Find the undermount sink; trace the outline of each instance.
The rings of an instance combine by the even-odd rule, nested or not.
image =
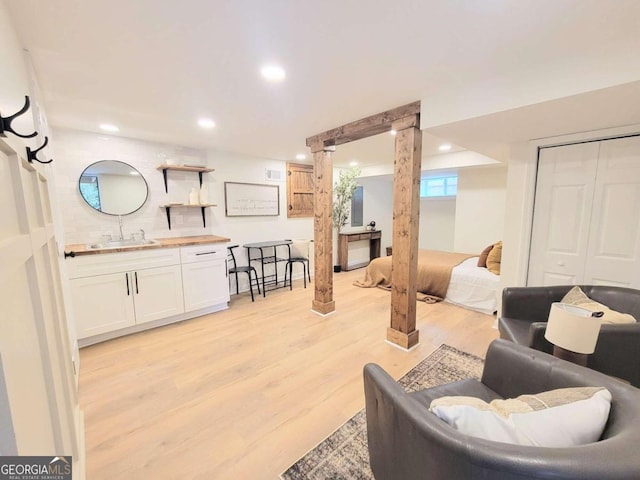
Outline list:
[[[158,242],[155,240],[150,240],[127,239],[123,240],[111,240],[93,244],[88,244],[87,246],[92,249],[116,248],[140,246],[157,244]]]

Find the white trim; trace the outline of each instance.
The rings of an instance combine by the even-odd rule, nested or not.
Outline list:
[[[420,342],[416,343],[415,345],[408,349],[389,341],[390,340],[385,339],[385,343],[398,349],[406,353],[410,352],[417,348],[420,344]]]
[[[130,334],[148,330],[174,323],[191,319],[205,315],[225,310],[229,308],[228,303],[222,303],[209,307],[191,311],[153,321],[137,324],[129,327],[84,338],[78,340],[79,347],[83,347],[91,345]]]
[[[325,317],[327,317],[336,313],[336,310],[334,310],[328,313],[324,314],[315,310],[311,309],[311,312],[315,314],[324,318]]]

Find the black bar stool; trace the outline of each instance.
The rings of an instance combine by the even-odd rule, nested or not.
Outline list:
[[[294,263],[302,263],[303,269],[304,289],[307,285],[307,278],[311,283],[309,261],[309,246],[311,242],[310,240],[293,240],[289,246],[289,258],[287,261],[285,269],[285,279],[284,283],[286,287],[287,275],[288,272],[290,290],[292,290],[292,272]]]
[[[252,303],[254,300],[253,287],[253,280],[250,273],[254,273],[256,285],[257,286],[259,295],[261,293],[258,279],[256,269],[252,266],[237,266],[237,265],[233,249],[238,247],[240,245],[233,245],[227,247],[228,251],[228,262],[232,267],[227,269],[229,274],[235,274],[236,288],[236,294],[239,293],[238,273],[245,273],[248,275],[250,292],[251,293]]]

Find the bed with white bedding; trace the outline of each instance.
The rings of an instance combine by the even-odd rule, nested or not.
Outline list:
[[[497,309],[500,286],[500,276],[491,272],[486,268],[477,266],[479,257],[472,257],[467,259],[452,269],[450,281],[445,298],[446,302],[483,313],[488,314],[493,314]]]
[[[478,255],[428,250],[418,250],[418,268],[416,285],[417,293],[417,300],[432,303],[444,300],[452,304],[487,314],[493,314],[497,309],[500,281],[500,276],[491,272],[486,268],[478,266]],[[392,283],[392,257],[388,256],[374,259],[367,267],[363,279],[355,281],[354,285],[365,288],[377,287],[390,290]]]

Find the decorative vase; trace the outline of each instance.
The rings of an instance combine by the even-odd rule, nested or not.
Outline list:
[[[189,197],[189,204],[192,205],[198,205],[199,203],[199,196],[198,192],[194,186],[191,191]]]
[[[203,184],[200,189],[199,196],[199,201],[201,205],[206,205],[209,203],[208,190],[207,185]]]

